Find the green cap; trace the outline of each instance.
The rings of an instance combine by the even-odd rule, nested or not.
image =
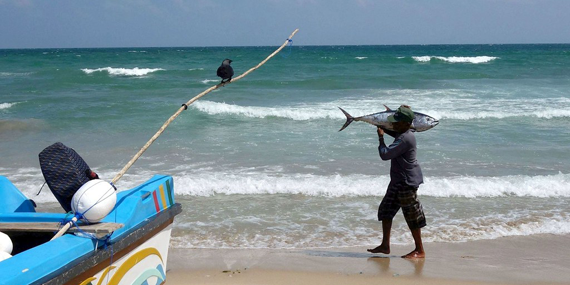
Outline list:
[[[408,107],[404,106],[400,106],[397,110],[393,115],[388,116],[388,121],[392,123],[403,121],[411,123],[413,120],[415,116],[414,112]]]

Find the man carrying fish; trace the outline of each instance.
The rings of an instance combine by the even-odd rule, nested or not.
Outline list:
[[[392,220],[401,207],[405,218],[412,234],[415,244],[415,249],[411,252],[401,257],[404,258],[425,258],[425,254],[421,237],[421,228],[426,226],[426,222],[422,206],[417,197],[417,190],[420,184],[423,183],[423,177],[421,169],[416,159],[416,141],[414,133],[411,128],[415,116],[410,107],[402,104],[394,114],[387,117],[387,119],[392,125],[393,131],[385,130],[379,125],[377,131],[379,138],[379,153],[382,160],[391,160],[390,176],[391,180],[384,197],[379,207],[378,214],[378,218],[382,223],[383,236],[381,245],[373,249],[367,249],[372,253],[379,253],[390,254],[390,235],[392,224]],[[395,138],[394,142],[387,147],[384,141],[384,135],[385,133]]]
[[[421,228],[427,225],[421,204],[417,198],[417,190],[423,179],[421,169],[416,159],[416,141],[414,133],[428,130],[438,125],[440,121],[428,115],[412,111],[408,105],[402,105],[396,112],[386,106],[386,111],[358,117],[354,117],[340,107],[339,108],[347,118],[345,123],[339,131],[343,130],[354,121],[363,121],[377,126],[380,145],[378,149],[382,160],[391,160],[390,176],[391,180],[385,195],[379,207],[378,214],[378,219],[382,221],[383,237],[381,245],[373,249],[367,249],[372,253],[390,254],[390,234],[393,218],[401,207],[402,208],[404,216],[414,239],[416,248],[411,252],[401,257],[408,258],[424,258],[425,254],[421,238]],[[386,146],[384,139],[384,133],[396,138],[390,146]]]

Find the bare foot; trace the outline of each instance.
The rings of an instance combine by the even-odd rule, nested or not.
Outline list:
[[[403,258],[412,259],[416,259],[425,258],[425,253],[426,252],[422,251],[415,250],[401,257]]]
[[[373,253],[381,253],[388,254],[390,253],[390,249],[389,246],[385,246],[382,244],[377,247],[373,249],[367,249],[368,252]]]

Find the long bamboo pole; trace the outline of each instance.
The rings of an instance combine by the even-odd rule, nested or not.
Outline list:
[[[188,106],[198,100],[198,99],[212,91],[231,83],[233,83],[241,79],[260,67],[264,64],[270,59],[278,53],[290,42],[292,37],[298,32],[297,28],[282,45],[265,59],[254,67],[253,67],[237,77],[228,82],[218,84],[207,89],[194,97],[180,107],[177,112],[174,113],[151,138],[139,151],[123,168],[113,179],[111,183],[116,183],[137,160],[164,131],[172,121],[178,117],[182,111],[186,110]]]

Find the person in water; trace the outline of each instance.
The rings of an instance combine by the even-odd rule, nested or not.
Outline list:
[[[390,175],[390,181],[385,195],[379,207],[378,214],[378,220],[382,222],[382,228],[383,234],[382,243],[375,248],[367,250],[368,252],[390,254],[390,235],[392,224],[392,220],[401,207],[406,221],[411,232],[415,243],[415,249],[411,252],[401,257],[404,258],[425,258],[425,254],[421,237],[421,228],[426,226],[426,222],[422,206],[417,197],[417,190],[420,184],[423,183],[423,177],[421,169],[416,159],[416,141],[414,133],[411,129],[411,125],[415,115],[409,106],[402,104],[394,114],[387,118],[393,125],[395,131],[384,130],[378,126],[377,132],[379,139],[379,153],[382,160],[391,160]],[[385,133],[395,138],[394,142],[390,146],[386,146],[384,139]]]

